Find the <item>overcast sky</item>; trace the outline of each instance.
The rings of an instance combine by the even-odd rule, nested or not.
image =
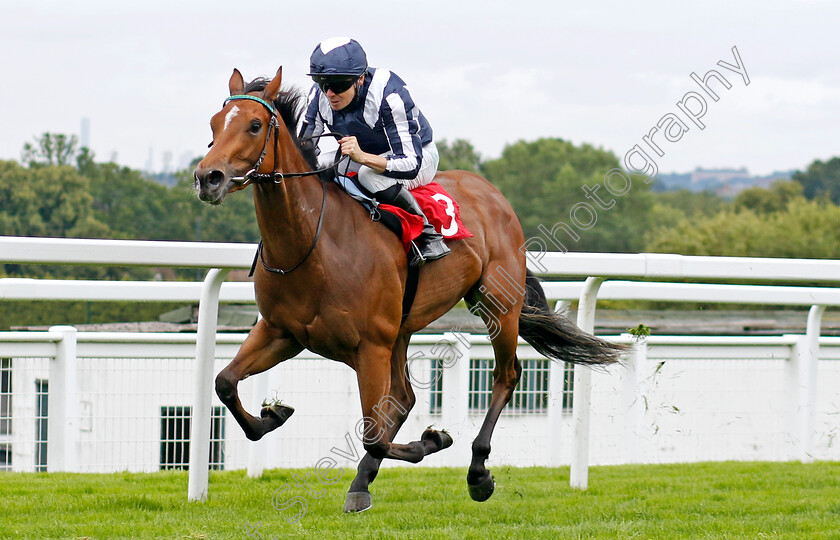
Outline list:
[[[163,152],[172,152],[172,167],[183,157],[203,154],[210,139],[209,118],[221,107],[231,70],[237,66],[247,79],[272,74],[282,64],[286,82],[308,88],[308,57],[319,40],[335,35],[353,36],[366,48],[371,66],[388,68],[402,76],[439,139],[467,138],[485,158],[498,157],[506,144],[549,136],[602,147],[623,156],[668,113],[681,114],[677,104],[688,91],[701,92],[689,74],[718,70],[732,86],[728,90],[713,82],[720,99],[708,101],[702,129],[684,119],[689,130],[677,142],[660,141],[664,156],[654,156],[660,172],[689,171],[695,168],[746,167],[753,173],[805,168],[811,161],[839,155],[840,107],[840,5],[828,1],[696,2],[615,2],[507,1],[459,2],[431,0],[409,2],[357,0],[340,2],[232,1],[87,1],[0,0],[0,159],[19,159],[22,146],[44,131],[79,134],[82,117],[90,120],[90,145],[101,162],[116,155],[118,163],[144,169],[152,151],[154,171],[163,168]],[[736,63],[731,48],[737,47],[749,80],[716,64],[720,61]]]

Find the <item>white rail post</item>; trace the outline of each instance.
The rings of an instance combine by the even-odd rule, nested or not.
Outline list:
[[[819,340],[822,316],[826,306],[820,305],[815,305],[810,308],[807,320],[805,337],[798,342],[795,351],[795,357],[797,364],[797,411],[795,424],[796,458],[804,463],[813,461],[813,454],[816,412],[816,394],[819,351]]]
[[[588,486],[588,468],[591,392],[591,368],[576,364],[574,378],[573,413],[574,450],[572,454],[570,473],[570,487],[586,490]],[[605,278],[599,277],[588,277],[582,290],[579,302],[577,324],[581,330],[592,333],[594,329],[594,321],[598,290]]]
[[[446,457],[446,464],[452,466],[463,464],[463,460],[471,455],[471,441],[466,438],[469,425],[469,384],[471,359],[470,352],[470,334],[463,332],[446,332],[443,339],[452,344],[454,352],[452,359],[445,359],[442,371],[442,396],[441,419],[442,427],[450,433],[453,439],[453,446],[444,453]]]
[[[268,437],[264,437],[258,441],[253,441],[249,443],[248,450],[247,476],[253,478],[258,478],[262,476],[265,466],[265,460],[264,458],[268,451],[268,444],[270,440]],[[269,372],[264,372],[251,377],[253,394],[251,402],[254,410],[260,411],[269,391]]]
[[[644,397],[647,392],[645,381],[645,377],[647,373],[647,336],[637,336],[626,369],[622,375],[622,408],[625,412],[626,463],[641,463],[641,449],[644,431],[645,403]],[[622,334],[622,337],[630,338],[631,334]]]
[[[213,369],[215,358],[215,351],[219,296],[221,285],[230,269],[214,269],[208,271],[204,281],[199,306],[198,325],[196,341],[196,374],[191,419],[188,494],[188,499],[203,501],[207,498],[209,482],[209,462],[213,383]]]
[[[57,344],[56,357],[49,363],[49,388],[47,466],[48,472],[75,472],[78,468],[77,450],[79,435],[79,424],[77,382],[77,330],[72,326],[52,326],[48,331],[62,333],[62,338]]]

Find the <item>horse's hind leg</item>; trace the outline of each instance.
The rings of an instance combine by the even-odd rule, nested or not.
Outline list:
[[[265,434],[282,425],[294,411],[292,407],[276,404],[271,406],[263,407],[260,418],[250,415],[241,404],[237,389],[238,382],[250,376],[267,370],[279,363],[298,354],[303,348],[296,340],[269,326],[264,320],[260,320],[251,331],[233,360],[217,375],[215,383],[217,395],[230,411],[250,440],[258,440]]]
[[[494,380],[491,400],[483,423],[472,445],[472,458],[467,477],[469,492],[472,499],[479,502],[485,501],[492,495],[495,485],[493,478],[485,464],[491,450],[491,440],[494,428],[502,411],[509,401],[520,379],[522,368],[515,354],[518,334],[518,326],[502,319],[499,332],[492,338],[495,360],[495,365],[493,373]]]
[[[495,363],[493,374],[494,380],[491,400],[484,421],[472,446],[472,458],[467,477],[468,486],[471,498],[479,502],[487,500],[492,494],[495,486],[492,476],[485,466],[485,462],[491,452],[491,440],[494,428],[503,409],[509,401],[520,379],[522,368],[516,356],[516,349],[519,330],[519,319],[524,299],[523,295],[525,279],[524,264],[520,276],[518,272],[512,276],[506,273],[511,291],[502,288],[501,281],[482,278],[465,298],[470,305],[472,311],[480,315],[488,328],[494,351]],[[501,263],[497,268],[519,268],[515,261],[507,261],[506,265]],[[513,285],[521,282],[521,286]]]

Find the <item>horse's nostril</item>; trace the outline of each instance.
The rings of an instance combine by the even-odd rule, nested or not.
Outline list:
[[[205,173],[203,179],[206,185],[213,188],[217,187],[223,183],[225,176],[223,172],[219,170],[212,170]]]

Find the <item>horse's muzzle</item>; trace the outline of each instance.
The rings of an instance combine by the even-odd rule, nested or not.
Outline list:
[[[194,186],[200,200],[210,204],[220,204],[224,198],[226,192],[225,187],[227,183],[227,176],[223,171],[216,169],[197,168],[194,173],[195,182]]]

